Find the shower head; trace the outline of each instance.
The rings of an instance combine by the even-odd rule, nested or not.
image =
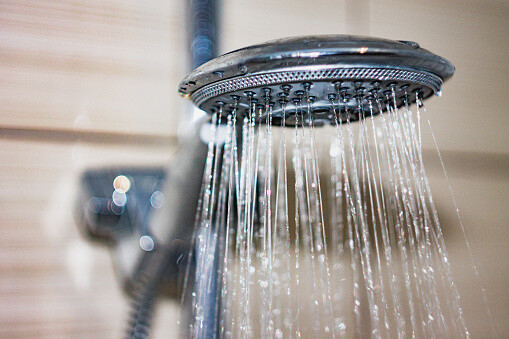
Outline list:
[[[210,114],[220,112],[224,117],[234,111],[238,115],[247,115],[255,107],[260,107],[260,119],[270,110],[272,123],[276,125],[284,121],[288,125],[295,124],[295,113],[301,106],[312,114],[313,124],[334,123],[334,108],[344,116],[346,111],[352,121],[363,117],[362,112],[379,113],[386,105],[369,105],[373,100],[386,101],[397,107],[416,101],[417,94],[420,99],[425,99],[435,94],[439,94],[442,83],[453,75],[454,67],[449,61],[422,48],[415,42],[343,35],[313,36],[281,39],[240,49],[223,55],[208,62],[196,69],[183,79],[179,86],[180,94],[192,100],[198,107]]]

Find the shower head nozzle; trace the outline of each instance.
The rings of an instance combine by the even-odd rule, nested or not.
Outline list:
[[[304,106],[312,113],[315,125],[334,121],[330,108],[335,106],[339,112],[355,112],[349,116],[354,120],[361,118],[363,110],[375,114],[384,109],[382,105],[369,105],[374,100],[392,100],[395,107],[416,101],[416,92],[421,100],[440,92],[441,84],[453,75],[454,67],[449,61],[422,48],[415,42],[343,35],[288,38],[243,48],[223,55],[208,62],[196,69],[183,79],[179,86],[179,92],[209,114],[220,112],[226,116],[234,111],[238,115],[246,115],[253,107],[270,108],[274,125],[279,121],[284,113],[287,126],[296,122],[292,118],[298,108]]]

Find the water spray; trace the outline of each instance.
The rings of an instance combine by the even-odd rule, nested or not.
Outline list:
[[[240,49],[211,60],[190,73],[179,85],[179,92],[210,115],[212,127],[199,210],[197,214],[193,264],[191,301],[193,316],[189,330],[193,337],[306,337],[310,336],[403,337],[469,336],[449,262],[440,224],[423,163],[420,116],[424,100],[441,93],[441,85],[453,75],[455,69],[449,61],[422,48],[414,42],[341,35],[289,38]],[[328,138],[330,148],[325,158],[317,145]],[[328,172],[323,169],[324,158],[329,165]]]

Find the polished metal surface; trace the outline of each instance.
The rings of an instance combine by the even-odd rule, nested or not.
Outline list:
[[[330,110],[334,99],[341,110],[362,111],[372,110],[376,114],[382,108],[368,103],[374,99],[386,100],[389,95],[400,107],[406,101],[415,102],[417,92],[422,100],[440,92],[441,85],[454,74],[454,68],[449,61],[422,48],[414,42],[342,35],[330,35],[282,39],[237,50],[223,55],[203,65],[192,72],[180,83],[179,92],[184,96],[191,99],[197,106],[210,113],[220,110],[224,114],[229,114],[235,107],[237,114],[246,114],[252,105],[270,106],[276,122],[281,118],[283,110],[288,115],[287,124],[292,124],[291,111],[295,112],[301,105],[309,106],[315,114],[315,123],[332,121]]]

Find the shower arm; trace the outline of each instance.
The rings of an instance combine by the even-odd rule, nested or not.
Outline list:
[[[218,13],[217,9],[218,5],[218,0],[188,0],[187,17],[189,25],[188,30],[188,50],[191,69],[194,69],[198,67],[217,56],[218,44]]]

